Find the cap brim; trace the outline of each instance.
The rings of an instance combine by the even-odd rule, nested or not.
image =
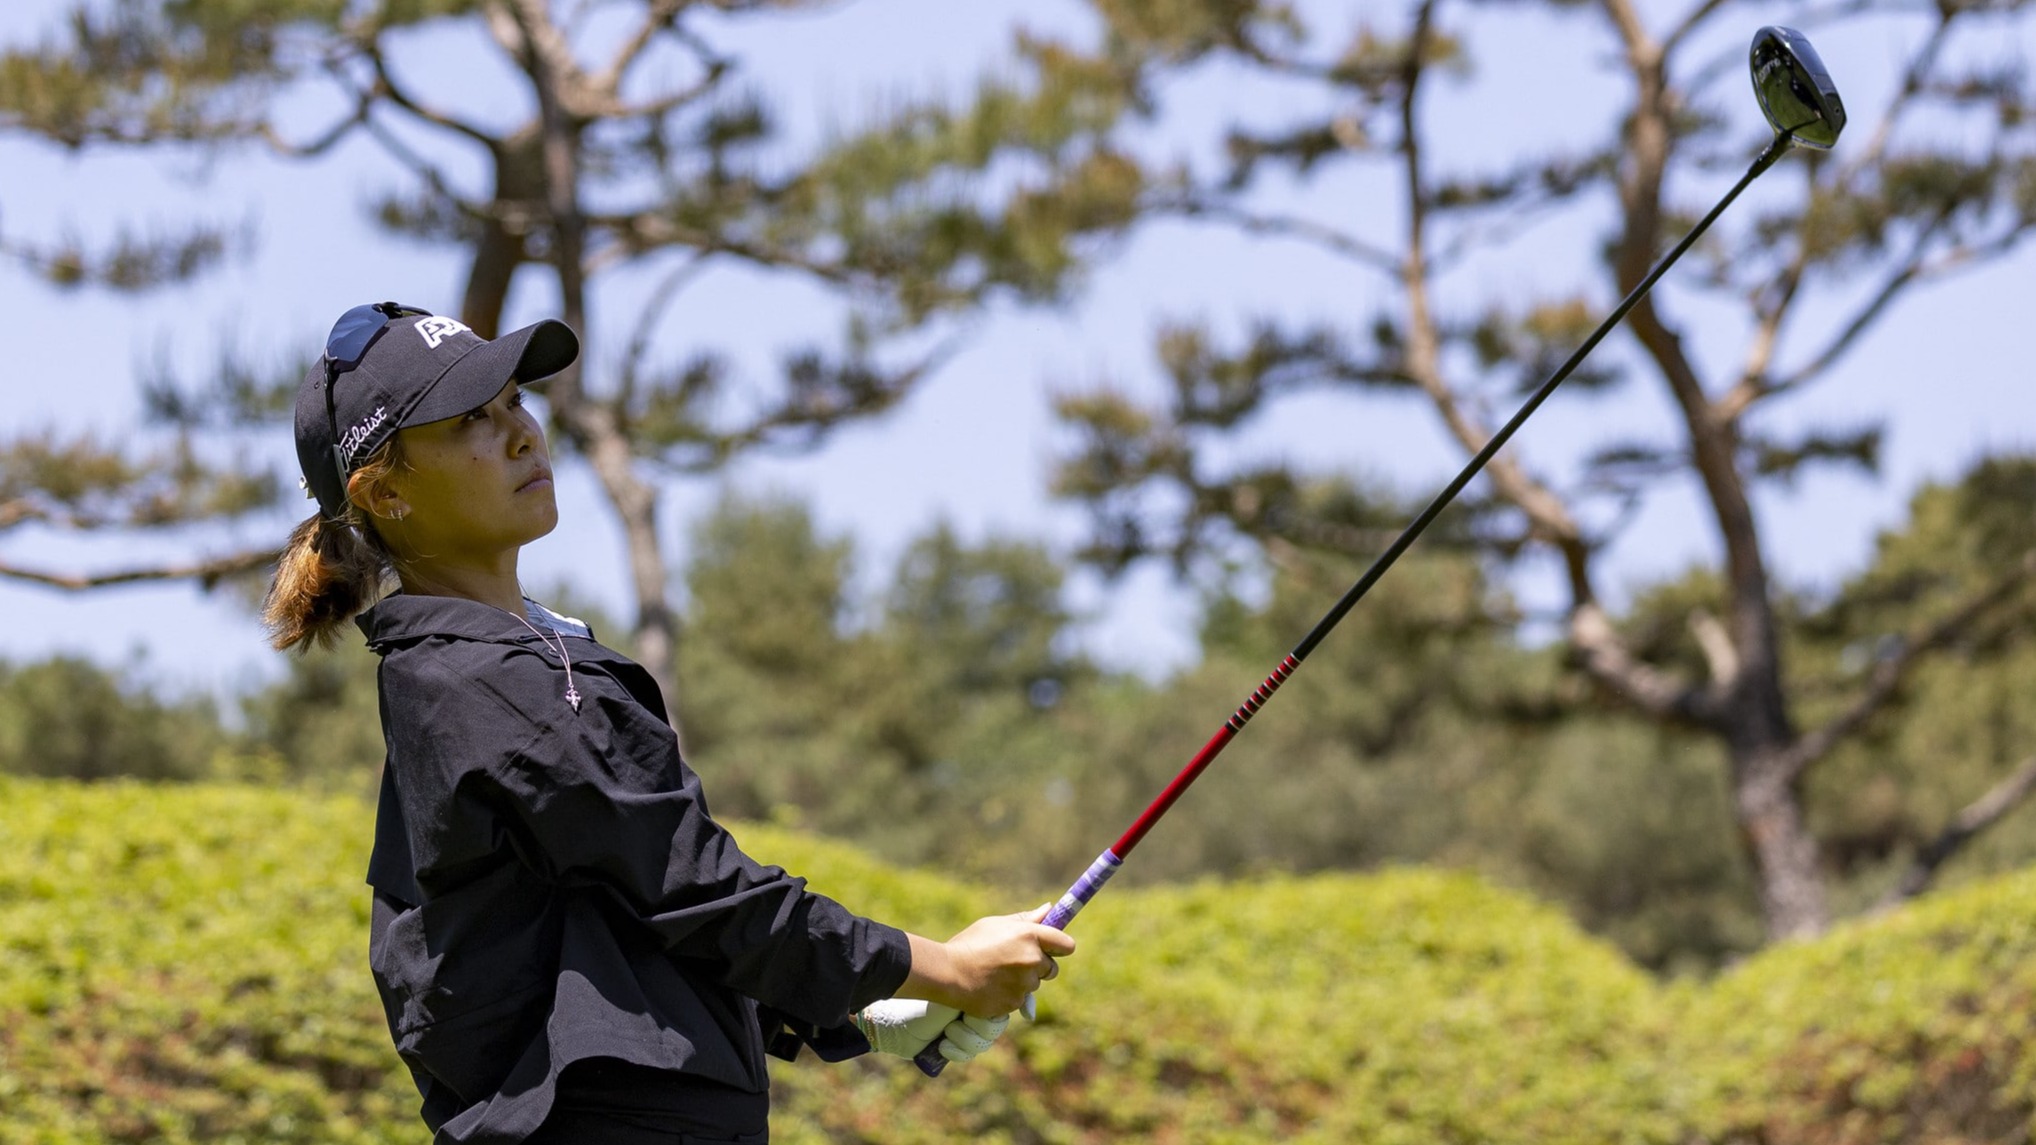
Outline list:
[[[399,423],[405,427],[456,417],[487,403],[512,379],[529,385],[570,366],[579,354],[579,339],[562,321],[544,320],[476,346],[448,369]]]

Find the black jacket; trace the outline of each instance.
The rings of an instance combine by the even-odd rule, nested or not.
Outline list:
[[[803,1042],[831,1060],[867,1050],[846,1015],[899,989],[910,970],[909,941],[901,931],[858,917],[777,868],[756,864],[709,815],[698,779],[681,758],[656,683],[639,665],[594,641],[583,625],[532,606],[528,617],[552,637],[545,641],[509,612],[469,600],[397,594],[358,618],[369,643],[382,657],[378,691],[388,752],[368,881],[374,889],[370,960],[397,1050],[418,1080],[425,1119],[441,1142],[518,1142],[544,1120],[560,1070],[575,1059],[603,1056],[689,1073],[757,1093],[767,1088],[764,1052],[793,1057]],[[578,710],[569,704],[559,642],[569,657]]]

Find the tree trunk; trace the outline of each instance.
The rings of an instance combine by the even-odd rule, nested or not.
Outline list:
[[[462,320],[480,336],[491,339],[499,335],[501,318],[516,271],[530,259],[526,239],[529,220],[543,210],[546,198],[541,148],[542,134],[533,123],[504,138],[491,147],[494,185],[489,205],[493,210],[481,225],[481,232],[473,245],[473,257],[462,302]]]
[[[1813,936],[1827,925],[1828,915],[1816,841],[1807,828],[1800,795],[1801,765],[1794,749],[1798,740],[1783,684],[1779,634],[1757,524],[1738,461],[1738,426],[1710,400],[1677,330],[1664,319],[1650,295],[1630,311],[1629,327],[1663,377],[1688,430],[1692,464],[1718,527],[1723,549],[1727,612],[1722,633],[1712,633],[1707,651],[1715,674],[1709,689],[1720,702],[1708,724],[1724,740],[1731,761],[1735,811],[1759,880],[1761,904],[1770,938]],[[1648,34],[1631,0],[1606,0],[1607,11],[1624,42],[1636,87],[1635,110],[1625,129],[1627,147],[1619,187],[1625,227],[1612,261],[1620,290],[1631,290],[1643,278],[1663,244],[1662,182],[1676,142],[1677,99],[1667,81],[1665,48]]]
[[[1829,922],[1817,842],[1806,825],[1798,784],[1788,765],[1786,748],[1779,744],[1741,750],[1735,743],[1732,760],[1735,810],[1756,868],[1761,906],[1770,939],[1811,937],[1822,932]]]
[[[585,394],[583,379],[591,341],[586,302],[586,219],[578,197],[584,126],[569,112],[563,86],[577,79],[570,58],[553,58],[547,49],[561,42],[550,33],[543,5],[524,5],[517,15],[523,23],[522,59],[538,99],[545,205],[552,241],[547,254],[559,284],[563,320],[582,337],[582,357],[552,380],[547,390],[553,416],[592,466],[621,522],[628,551],[637,615],[631,634],[632,653],[660,686],[673,729],[680,729],[675,669],[676,619],[668,598],[669,571],[660,547],[656,521],[657,489],[637,472],[634,454],[616,411]]]

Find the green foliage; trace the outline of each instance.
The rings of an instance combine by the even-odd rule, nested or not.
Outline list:
[[[911,547],[881,608],[857,623],[844,584],[850,553],[816,535],[810,517],[793,505],[729,501],[699,532],[681,666],[688,753],[721,810],[776,818],[859,842],[894,860],[934,863],[1004,887],[1051,886],[1080,870],[1161,788],[1356,571],[1345,562],[1299,557],[1274,578],[1272,599],[1261,607],[1218,597],[1204,625],[1204,663],[1162,686],[1103,676],[1054,652],[1066,619],[1056,600],[1057,570],[1038,551],[1000,541],[971,547],[939,528]],[[1521,651],[1509,641],[1475,561],[1447,552],[1414,554],[1319,651],[1141,850],[1135,880],[1362,868],[1397,862],[1444,862],[1554,898],[1649,966],[1706,967],[1759,942],[1750,882],[1734,848],[1730,809],[1715,752],[1676,734],[1592,710],[1552,654]]]
[[[1199,874],[1364,869],[1392,863],[1435,863],[1471,869],[1563,904],[1577,920],[1652,968],[1701,968],[1756,947],[1761,939],[1750,880],[1736,849],[1729,797],[1717,751],[1691,737],[1600,708],[1552,650],[1523,650],[1512,640],[1476,562],[1461,554],[1416,551],[1377,586],[1183,799],[1139,852],[1140,877],[1190,878]],[[1204,631],[1205,662],[1161,689],[1083,695],[1085,767],[1076,774],[1073,818],[1091,850],[1123,828],[1356,575],[1356,566],[1323,558],[1295,559],[1275,575],[1271,600],[1256,609],[1236,600],[1218,600]],[[1032,829],[1058,839],[1043,809]],[[1081,869],[1077,855],[1055,856],[1064,872]],[[1030,865],[1032,878],[1053,877],[1042,865]]]
[[[706,775],[716,810],[740,815],[787,814],[798,808],[821,808],[820,821],[834,825],[875,805],[889,777],[831,736],[849,693],[851,636],[842,627],[850,549],[844,542],[821,539],[804,507],[781,502],[741,502],[730,499],[697,525],[687,574],[687,623],[677,659],[678,703],[688,758]]]
[[[386,751],[380,721],[377,685],[378,657],[361,643],[342,640],[338,648],[285,656],[285,677],[242,698],[241,766],[246,776],[325,790],[372,795],[378,788],[380,767]]]
[[[794,503],[725,499],[694,529],[691,561],[687,573],[689,630],[693,637],[765,673],[793,675],[830,651],[845,602],[850,550],[846,541],[820,539],[807,509]]]
[[[2036,956],[2036,879],[2025,873],[1911,906],[1900,914],[1852,924],[1818,942],[1785,944],[1703,986],[1688,984],[1673,997],[1684,1042],[1707,1066],[1690,1077],[1690,1097],[1711,1140],[1757,1140],[1778,1145],[1879,1141],[1940,1142],[2018,1139],[2029,1134],[2036,1107]]]
[[[624,519],[639,598],[630,624],[661,661],[650,667],[669,691],[673,633],[654,483],[714,471],[747,449],[808,449],[842,424],[883,414],[945,362],[967,334],[966,312],[1001,296],[1039,303],[1064,299],[1094,249],[1135,221],[1147,184],[1144,170],[1109,137],[1138,94],[1130,72],[1055,42],[1017,34],[1008,62],[957,96],[892,97],[811,146],[789,144],[746,62],[771,50],[770,21],[825,13],[824,0],[707,4],[485,5],[475,0],[72,0],[56,30],[0,51],[0,132],[76,150],[109,142],[159,157],[190,143],[250,145],[342,175],[353,135],[395,160],[400,184],[375,190],[374,220],[399,236],[453,247],[466,272],[459,316],[484,337],[497,333],[519,268],[537,265],[557,278],[559,313],[592,340],[611,316],[590,281],[618,270],[661,279],[637,314],[614,323],[638,332],[618,353],[587,352],[553,391],[554,445],[590,456],[638,459],[607,491]],[[799,332],[769,384],[729,385],[734,354],[673,331],[663,312],[702,275],[734,269],[800,278],[826,299],[809,313],[838,336]],[[0,241],[0,250],[65,286],[91,281],[133,290],[183,279],[216,263],[228,247],[225,231],[203,223],[156,238],[123,233],[101,254],[78,242]],[[145,395],[151,414],[180,428],[248,430],[286,417],[298,374],[256,379],[226,350],[214,384],[157,379]],[[178,469],[181,519],[229,516],[272,500],[276,483],[245,450],[217,484],[239,499],[191,495],[195,464]],[[422,25],[491,80],[440,91],[410,45]],[[0,496],[0,529],[28,519]],[[115,532],[137,523],[116,516],[91,523]],[[150,571],[153,576],[193,576],[185,565]],[[262,564],[267,553],[246,553],[234,567]],[[118,494],[153,474],[114,482]],[[216,580],[221,561],[194,575]]]
[[[1147,804],[1358,572],[1356,560],[1293,550],[1274,570],[1263,602],[1217,591],[1204,612],[1202,663],[1160,684],[1104,674],[1068,650],[1060,566],[1036,545],[997,538],[971,543],[943,525],[914,541],[877,594],[854,590],[856,553],[794,501],[727,499],[694,532],[678,661],[684,745],[720,813],[797,825],[863,845],[891,861],[933,865],[1003,888],[1055,887],[1077,872]],[[1647,723],[1604,703],[1553,649],[1523,649],[1510,635],[1511,606],[1466,551],[1423,543],[1352,613],[1141,849],[1134,882],[1362,869],[1397,863],[1443,863],[1546,898],[1648,968],[1686,972],[1715,967],[1760,945],[1757,896],[1737,839],[1722,753],[1694,733]],[[241,726],[227,731],[209,706],[164,699],[83,663],[56,661],[0,673],[0,771],[80,777],[241,778],[371,794],[382,753],[372,654],[360,647],[290,659],[286,676],[240,699]],[[1953,816],[2031,752],[2036,726],[2025,699],[2036,656],[2012,610],[1927,664],[1857,743],[1839,750],[1805,789],[1841,915],[1871,905]],[[1977,587],[2013,568],[2028,525],[2015,510],[2030,465],[2005,459],[1985,464],[1963,483],[1920,491],[1910,524],[1885,536],[1875,563],[1829,600],[1785,600],[1790,670],[1813,716],[1846,700],[1889,645],[1927,627]],[[1700,571],[1643,590],[1619,623],[1629,646],[1692,680],[1708,670],[1689,618],[1723,608],[1716,578]],[[1943,869],[1952,885],[2023,866],[2036,856],[2036,814],[2011,814]],[[538,595],[614,639],[619,630],[560,585]]]
[[[2036,1090],[2031,988],[2036,978],[2036,875],[2002,879],[1752,959],[1717,980],[1661,987],[1554,911],[1466,876],[1405,868],[1374,876],[1335,875],[1154,889],[1114,886],[1074,926],[1081,948],[1041,997],[1041,1021],[1017,1024],[993,1052],[930,1083],[895,1059],[774,1064],[775,1139],[791,1142],[1120,1141],[1811,1143],[2009,1139],[2027,1131]],[[115,1142],[388,1142],[420,1140],[415,1093],[391,1049],[362,954],[368,901],[361,879],[373,814],[362,801],[238,788],[0,780],[0,1141],[10,1145],[98,1145]],[[922,933],[945,934],[981,913],[1025,905],[930,873],[896,869],[839,843],[758,826],[737,826],[744,848],[860,911]]]
[[[818,1123],[819,1133],[789,1139],[919,1142],[968,1136],[1020,1141],[1666,1141],[1675,1127],[1662,1100],[1665,1069],[1659,1013],[1649,982],[1608,949],[1577,936],[1556,914],[1462,877],[1407,870],[1365,879],[1329,877],[1111,894],[1074,928],[1083,946],[1042,1000],[1042,1023],[1013,1030],[1009,1046],[927,1087],[879,1066],[856,1071],[802,1066],[776,1075],[781,1108]]]
[[[897,318],[911,324],[1003,285],[1032,300],[1053,299],[1079,267],[1078,242],[1125,228],[1136,220],[1145,177],[1135,161],[1100,141],[1132,102],[1129,76],[1056,43],[1020,35],[1015,46],[1023,77],[985,79],[961,105],[922,100],[890,112],[871,128],[843,133],[773,205],[772,241],[823,233],[841,245],[843,266],[884,275],[895,294]],[[989,206],[931,189],[937,172],[964,187],[1002,160],[1033,175]]]
[[[180,437],[169,447],[141,457],[84,433],[66,439],[47,429],[0,441],[0,533],[32,522],[76,529],[159,529],[207,519],[233,519],[276,504],[280,486],[273,476],[209,463],[188,437]]]
[[[1109,29],[1112,45],[1119,50],[1180,62],[1225,49],[1251,54],[1292,43],[1302,32],[1291,5],[1250,0],[1100,0],[1095,6]]]
[[[2036,750],[2036,716],[2028,708],[2025,683],[2036,668],[2036,648],[2028,639],[2036,598],[2024,569],[2036,546],[2036,522],[2027,510],[2036,491],[2036,459],[2007,457],[1984,460],[1957,482],[1926,485],[1913,496],[1906,526],[1880,536],[1873,562],[1841,587],[1832,599],[1804,609],[1790,656],[1818,715],[1836,708],[1872,674],[1976,599],[1998,591],[2000,602],[1910,676],[1896,701],[1813,777],[1810,792],[1815,825],[1837,862],[1855,877],[1848,898],[1864,904],[1886,888],[1911,856],[1937,834],[1950,817]],[[1973,844],[1949,876],[1953,881],[2014,868],[2036,857],[2036,818],[2017,812]]]
[[[232,234],[223,227],[199,224],[180,234],[140,234],[122,231],[101,251],[88,250],[83,240],[73,236],[48,245],[30,244],[14,240],[0,240],[0,253],[11,257],[61,289],[95,284],[115,291],[138,292],[168,284],[188,281],[215,267],[231,253]]]
[[[323,799],[231,787],[93,786],[0,780],[0,1140],[12,1145],[74,1145],[119,1141],[179,1143],[359,1143],[416,1140],[415,1097],[391,1049],[362,953],[369,904],[361,880],[371,822],[358,799]]]
[[[311,57],[293,58],[286,33],[297,23],[336,24],[345,6],[340,0],[291,0],[281,3],[240,0],[121,0],[112,4],[73,4],[64,36],[47,36],[42,44],[0,53],[0,126],[25,128],[75,148],[94,141],[215,140],[251,137],[262,129],[261,97],[296,68],[315,64]]]
[[[1010,827],[1047,785],[1067,800],[1070,755],[1061,706],[1091,678],[1092,670],[1058,650],[1068,618],[1059,601],[1060,571],[1036,546],[995,540],[968,546],[943,526],[922,537],[904,556],[883,599],[864,610],[846,588],[853,556],[847,543],[820,537],[806,509],[789,503],[728,499],[699,526],[687,575],[687,628],[678,659],[687,756],[706,779],[717,809],[793,822],[855,840],[895,860],[945,863],[977,874],[1013,873],[1011,850],[1029,847],[1031,840],[983,844],[984,830]],[[1075,849],[1053,849],[1053,856],[1072,862]]]
[[[966,545],[943,523],[914,543],[902,559],[886,604],[883,632],[922,670],[962,692],[1024,695],[1070,671],[1065,659],[1054,651],[1070,619],[1060,600],[1062,572],[1046,553],[1033,545],[995,540],[975,549]]]
[[[89,780],[126,776],[154,779],[197,779],[230,764],[232,746],[209,699],[168,699],[126,677],[74,656],[59,655],[40,661],[17,665],[0,662],[0,775],[58,777]]]
[[[1616,944],[1645,966],[1672,972],[1701,972],[1759,947],[1764,937],[1755,901],[1753,874],[1738,848],[1725,770],[1715,747],[1623,717],[1575,717],[1520,745],[1522,750],[1501,763],[1515,773],[1486,778],[1475,800],[1483,816],[1440,852],[1441,857],[1460,857],[1562,903],[1579,924]]]

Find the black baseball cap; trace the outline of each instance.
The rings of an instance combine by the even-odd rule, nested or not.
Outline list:
[[[578,336],[564,323],[547,319],[489,341],[457,320],[415,307],[385,302],[354,307],[341,316],[328,337],[324,353],[301,382],[295,409],[296,446],[305,483],[327,517],[339,520],[346,510],[346,477],[402,428],[458,416],[487,403],[512,379],[527,385],[556,373],[575,361],[579,351]]]

